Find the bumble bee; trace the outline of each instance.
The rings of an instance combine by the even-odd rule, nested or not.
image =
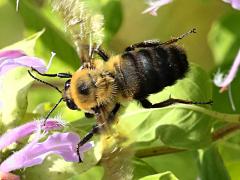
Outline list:
[[[178,99],[169,98],[168,100],[154,104],[153,104],[146,98],[150,95],[161,91],[166,87],[175,84],[177,80],[184,78],[189,69],[186,53],[183,49],[175,44],[178,40],[191,33],[195,33],[195,29],[194,29],[178,37],[162,43],[156,40],[150,40],[131,45],[125,49],[123,53],[115,56],[109,57],[104,51],[99,48],[93,48],[94,53],[98,54],[101,58],[93,60],[89,63],[85,63],[74,73],[72,75],[67,73],[47,74],[38,73],[43,76],[59,77],[68,79],[65,83],[64,91],[62,93],[62,97],[59,102],[63,100],[70,109],[75,110],[82,110],[87,113],[96,117],[97,123],[87,135],[78,143],[78,148],[88,141],[96,133],[106,131],[116,120],[117,112],[118,114],[122,102],[136,100],[145,108],[159,108],[168,106],[175,103],[194,104],[209,104],[212,102],[195,102]],[[79,161],[81,161],[80,156],[79,157]],[[50,115],[51,111],[46,118]],[[28,72],[32,75],[30,71]]]
[[[79,158],[79,162],[81,162],[79,151],[79,147],[89,141],[95,133],[102,133],[107,132],[111,135],[112,124],[117,122],[117,116],[123,102],[128,101],[137,100],[145,108],[159,108],[171,105],[175,103],[196,104],[208,104],[212,102],[195,102],[178,99],[169,98],[168,100],[154,104],[147,100],[148,95],[162,91],[165,87],[175,84],[177,80],[184,78],[189,69],[189,65],[187,59],[185,51],[174,43],[191,33],[196,33],[194,29],[178,37],[162,43],[157,40],[149,40],[131,45],[124,50],[122,54],[109,57],[100,47],[103,41],[104,35],[104,18],[99,9],[91,9],[90,1],[78,0],[52,0],[53,9],[61,15],[65,25],[65,29],[70,33],[71,37],[81,61],[82,65],[75,73],[71,74],[67,73],[47,74],[43,74],[34,69],[39,75],[51,77],[67,78],[63,91],[57,87],[34,76],[29,69],[28,72],[33,78],[58,90],[63,95],[60,99],[47,115],[46,120],[61,101],[65,101],[68,108],[75,110],[83,110],[87,117],[96,116],[96,124],[88,134],[78,143],[77,152]],[[97,54],[100,58],[96,58]],[[108,147],[104,150],[108,151]]]

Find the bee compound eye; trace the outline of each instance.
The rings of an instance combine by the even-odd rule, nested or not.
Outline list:
[[[77,110],[78,108],[74,102],[72,100],[68,99],[67,98],[66,103],[68,108],[72,110]]]
[[[65,90],[69,89],[70,85],[70,79],[65,82],[64,90],[67,91]]]
[[[89,93],[89,88],[87,84],[83,83],[81,83],[78,87],[78,92],[83,95],[88,95]]]

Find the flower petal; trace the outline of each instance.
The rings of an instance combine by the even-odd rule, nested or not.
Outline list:
[[[80,139],[78,135],[74,133],[56,133],[48,137],[48,139],[43,142],[39,143],[35,142],[32,142],[19,151],[15,153],[3,162],[0,166],[0,171],[5,172],[10,172],[10,171],[18,169],[32,166],[36,165],[41,164],[48,154],[57,154],[61,156],[67,161],[78,162],[78,157],[76,152],[76,148],[78,143]],[[91,147],[93,146],[87,145],[85,146],[87,147]],[[82,151],[79,153],[83,153]],[[86,150],[86,148],[83,149]]]
[[[20,66],[25,67],[32,67],[36,69],[40,72],[42,73],[46,72],[48,68],[43,60],[35,57],[27,56],[22,52],[17,50],[7,50],[9,51],[4,51],[0,52],[0,75],[2,75],[6,73],[8,71],[12,69]]]
[[[237,73],[238,69],[240,65],[240,50],[239,50],[237,55],[230,70],[229,69],[229,73],[225,76],[223,81],[220,85],[221,89],[220,91],[222,92],[226,90],[227,88],[231,83],[235,77]]]
[[[235,9],[240,10],[240,0],[232,0],[232,7]]]
[[[149,8],[146,9],[141,13],[146,14],[144,13],[149,13],[154,16],[157,16],[157,10],[161,7],[167,4],[172,2],[172,0],[156,0],[154,1],[148,0]]]
[[[20,150],[16,152],[1,163],[0,167],[0,171],[3,172],[9,172],[13,170],[19,169],[24,167],[24,164],[28,159],[27,155],[28,157],[29,149],[30,149],[38,142],[41,136],[40,132],[39,130],[36,134],[36,136],[33,140],[33,141],[28,144],[23,148]]]
[[[41,129],[46,130],[46,131],[58,129],[62,127],[63,125],[63,123],[57,119],[48,119],[46,122],[45,126],[43,126],[43,120],[29,122],[25,124],[10,130],[1,136],[0,137],[0,150],[15,142],[20,139],[29,135],[37,131],[39,127],[39,125],[41,125]]]
[[[5,59],[22,57],[22,56],[26,56],[27,55],[22,52],[23,51],[17,50],[7,50],[5,51],[0,51],[0,60]]]
[[[94,143],[95,142],[91,141],[87,143],[86,143],[82,146],[79,148],[79,151],[81,159],[82,161],[84,158],[84,152],[88,151],[89,150],[94,147]]]
[[[22,66],[25,67],[32,67],[36,69],[40,72],[43,73],[47,71],[46,65],[44,61],[38,58],[34,57],[27,56],[23,56],[21,57],[10,59],[5,59],[5,61],[0,64],[0,75],[2,75],[8,71],[16,67]]]
[[[231,4],[231,6],[235,9],[240,10],[240,0],[222,0],[225,2]]]
[[[225,77],[224,73],[221,72],[219,68],[218,70],[214,75],[213,82],[217,87],[221,87],[221,85],[223,82],[225,78]]]

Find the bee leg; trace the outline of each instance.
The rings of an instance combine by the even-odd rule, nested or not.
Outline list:
[[[40,75],[42,76],[53,77],[66,78],[70,78],[73,76],[69,73],[63,73],[49,74],[42,73],[40,72],[36,69],[32,67],[31,69],[36,72]]]
[[[172,105],[177,103],[186,104],[210,104],[210,106],[213,102],[212,100],[205,102],[198,102],[190,101],[179,99],[169,98],[169,99],[159,103],[153,104],[149,101],[146,99],[141,99],[140,102],[144,108],[160,108]]]
[[[94,134],[98,133],[100,131],[101,127],[100,125],[94,125],[90,132],[88,132],[78,144],[77,147],[77,154],[79,158],[79,162],[82,162],[82,160],[80,156],[80,147],[84,145],[86,143],[92,138]]]
[[[158,40],[147,40],[142,42],[140,42],[129,46],[123,51],[131,51],[137,48],[141,48],[154,47],[158,46],[162,43]]]
[[[114,122],[115,118],[116,115],[120,108],[120,105],[121,104],[117,103],[111,112],[108,117],[108,123],[110,123]]]
[[[98,54],[104,61],[108,61],[109,57],[106,52],[103,52],[105,51],[99,48],[95,48],[97,49],[94,49],[94,52]]]
[[[165,42],[158,44],[161,45],[167,45],[172,44],[178,41],[179,40],[180,40],[189,35],[189,34],[196,33],[196,29],[194,27],[193,29],[185,33],[178,37],[174,38],[173,38]]]
[[[174,38],[165,42],[162,43],[158,40],[148,40],[141,42],[128,46],[125,50],[126,51],[131,51],[137,48],[141,48],[156,47],[162,45],[168,45],[176,42],[181,39],[182,39],[186,36],[192,33],[196,33],[196,29],[194,27],[193,29],[187,32],[176,38]]]

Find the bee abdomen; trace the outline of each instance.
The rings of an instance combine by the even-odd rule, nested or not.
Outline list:
[[[164,87],[173,85],[178,79],[182,79],[185,75],[189,67],[186,55],[184,51],[180,48],[176,46],[173,45],[169,46],[161,46],[153,48],[147,48],[141,49],[137,51],[133,51],[127,52],[122,55],[123,60],[122,61],[122,70],[124,75],[130,75],[125,81],[133,81],[138,84],[133,86],[135,87],[134,97],[135,99],[139,99],[147,97],[150,94],[156,93],[162,90]],[[129,87],[131,82],[127,82]]]

